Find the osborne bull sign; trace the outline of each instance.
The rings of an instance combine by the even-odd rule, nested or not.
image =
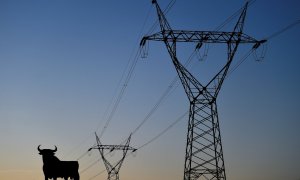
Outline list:
[[[68,180],[68,178],[75,180],[79,180],[79,175],[78,171],[79,167],[78,161],[61,161],[55,156],[54,155],[57,150],[57,149],[56,145],[54,150],[50,149],[40,149],[40,144],[37,149],[38,149],[40,155],[42,155],[43,161],[43,170],[45,178],[45,180],[51,179],[55,180],[58,178],[63,178],[66,180]]]

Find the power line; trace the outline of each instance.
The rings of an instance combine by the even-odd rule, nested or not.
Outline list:
[[[107,120],[100,134],[100,138],[102,137],[109,124],[113,117],[117,109],[124,94],[129,82],[130,81],[135,68],[139,57],[140,51],[138,51],[131,65],[128,73],[125,79],[125,81],[117,98],[115,102],[111,112],[108,119]]]
[[[270,41],[269,40],[274,38],[280,35],[290,29],[299,24],[300,24],[300,20],[298,20],[288,25],[282,29],[272,34],[266,38],[266,40]],[[228,73],[228,75],[229,75],[239,67],[252,53],[255,53],[256,48],[252,48],[248,53],[243,56],[244,57],[240,59],[237,63]],[[263,53],[265,53],[264,51]]]
[[[130,79],[136,64],[141,51],[139,50],[138,50],[135,57],[130,69],[129,72],[126,77],[125,82],[118,96],[117,100],[116,100],[112,111],[111,112],[109,117],[105,124],[105,125],[101,132],[100,137],[102,137],[110,122],[115,112],[122,97],[124,93],[128,83]],[[145,118],[138,126],[133,132],[134,133],[146,122],[159,106],[163,101],[163,100],[167,95],[172,88],[168,88],[158,102],[146,116]],[[170,1],[170,2],[165,10],[166,13],[168,13],[175,3],[177,1],[175,0]],[[82,173],[96,164],[99,160],[99,159],[95,161],[85,169],[80,173]],[[150,14],[148,10],[148,14],[146,19],[144,22],[142,30],[145,26],[145,24]],[[78,159],[80,159],[85,156],[89,152],[86,152],[82,154]],[[174,85],[170,85],[169,87],[173,87],[177,80],[173,80],[172,83]],[[125,70],[119,83],[119,86],[124,76]],[[98,131],[100,125],[100,123],[97,128]],[[127,69],[129,62],[128,63],[125,69]],[[95,177],[101,174],[100,172],[98,175],[94,176]],[[141,35],[143,33],[140,33],[140,37]],[[155,26],[152,26],[153,30],[154,29],[153,27]],[[108,111],[107,109],[106,113]],[[103,170],[102,174],[104,172]]]
[[[299,24],[300,24],[300,20],[296,20],[296,21],[288,25],[284,28],[272,34],[265,39],[269,40],[272,39],[278,36],[286,31]]]
[[[227,77],[231,74],[245,61],[254,51],[253,47],[252,49],[241,58],[229,72],[228,71]]]
[[[219,31],[221,29],[227,24],[240,14],[243,10],[243,7],[241,8],[234,13],[229,17],[214,30]],[[251,0],[249,1],[248,2],[248,7],[249,7],[255,3],[257,1],[255,0]]]
[[[135,67],[137,63],[138,58],[140,55],[140,50],[139,48],[136,52],[136,54],[127,74],[125,81],[118,95],[111,112],[101,132],[100,137],[102,137],[109,124],[113,117],[123,96],[129,82],[134,71]],[[134,51],[132,51],[131,55],[127,64],[123,72],[120,80],[117,87],[120,87],[121,83],[125,76],[126,70],[127,70],[131,60],[132,60],[132,55]],[[144,21],[141,30],[140,35],[141,37],[142,32],[149,17],[151,8],[149,8],[148,13],[145,20]],[[112,100],[116,98],[112,98],[111,102],[110,102],[108,107],[105,112],[103,116],[104,118],[107,114],[109,109],[114,101]],[[84,153],[78,158],[78,160],[82,158],[87,154],[88,154],[88,151]],[[98,131],[100,127],[100,122],[95,130]],[[79,145],[80,147],[90,136]]]
[[[106,170],[105,169],[95,175],[89,178],[89,180],[91,180],[95,178],[105,172]]]
[[[135,67],[140,56],[141,51],[140,46],[139,49],[137,51],[133,61],[131,65],[128,73],[126,77],[123,85],[120,92],[119,93],[117,98],[115,102],[111,112],[100,134],[100,138],[102,137],[109,124],[113,117],[123,96],[130,80],[134,71]],[[148,19],[150,15],[150,11],[151,9],[150,7],[147,15],[145,19],[140,32],[139,37],[141,37],[145,26]],[[123,73],[121,80],[123,79],[124,75]]]
[[[175,76],[169,85],[160,97],[156,103],[153,107],[141,122],[132,132],[132,134],[136,133],[144,124],[155,112],[160,106],[168,96],[170,93],[172,89],[174,89],[176,83],[178,82],[179,78],[176,76]],[[187,67],[191,62],[191,61],[194,57],[196,55],[196,51],[193,51],[193,52],[188,59],[185,64]]]
[[[140,48],[139,48],[130,67],[129,71],[125,79],[125,81],[117,98],[115,102],[111,112],[100,134],[100,138],[102,137],[109,124],[113,117],[123,96],[126,89],[131,78],[136,65],[141,52]],[[170,11],[170,10],[173,6],[175,4],[176,0],[175,0],[170,1],[170,2],[165,10],[166,13]],[[150,15],[150,11],[149,10],[146,18],[143,24],[142,29],[140,35],[141,36],[143,30],[148,19]],[[121,80],[123,79],[125,71],[124,72],[121,79]],[[98,127],[97,130],[95,131],[98,131]]]
[[[134,68],[137,62],[137,57],[139,56],[140,50],[141,49],[138,49],[134,58],[134,60],[126,77],[125,83],[124,84],[116,100],[112,111],[111,112],[109,117],[105,124],[104,128],[101,133],[103,135],[104,132],[112,118],[124,93],[128,83],[134,70]],[[115,91],[115,94],[111,100],[108,107],[105,112],[103,116],[103,118],[106,117],[109,110],[116,96],[117,88],[119,88],[123,79],[124,79],[126,71],[128,68],[133,56],[135,49],[136,48],[134,48],[127,63],[120,79],[118,83],[118,85]],[[147,21],[148,21],[152,7],[150,4],[148,11],[148,12],[144,21],[141,28],[139,37],[138,37],[137,41],[138,43],[140,38],[142,35],[142,31],[143,33]],[[80,143],[67,154],[68,155],[72,153],[77,149],[83,145],[91,136],[91,134]],[[87,151],[80,156],[76,159],[80,159],[84,157],[87,153]],[[101,123],[100,124],[101,120],[97,126],[96,131],[98,131],[100,127]]]
[[[101,159],[100,158],[98,159],[92,163],[87,167],[79,172],[81,173],[79,174],[82,174],[88,170],[90,168],[97,164]]]
[[[185,112],[185,113],[178,118],[171,124],[157,135],[155,136],[151,139],[142,145],[137,148],[138,150],[142,148],[143,148],[156,140],[166,133],[168,131],[179,122],[188,114],[188,111]]]
[[[134,60],[133,64],[130,69],[124,84],[116,101],[115,102],[114,107],[107,121],[106,122],[105,126],[104,126],[100,135],[100,139],[103,136],[104,132],[109,124],[113,116],[122,97],[127,86],[128,82],[130,79],[134,68],[136,64],[141,52],[143,52],[140,46],[140,49],[138,50]],[[146,116],[142,122],[141,123],[133,132],[134,133],[146,122],[159,106],[163,101],[164,97],[161,97],[159,101]],[[167,13],[170,11],[174,4],[175,4],[176,0],[171,0],[173,1],[170,1],[167,7],[164,11]],[[143,25],[143,26],[142,30],[145,26],[146,21],[150,15],[150,10],[147,15],[147,17]],[[168,92],[165,92],[163,96],[167,96]],[[140,34],[141,37],[142,33],[142,31]]]

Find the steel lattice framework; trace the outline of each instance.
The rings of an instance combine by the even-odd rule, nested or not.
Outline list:
[[[169,24],[164,14],[156,0],[152,0],[152,2],[156,8],[161,31],[148,36],[144,36],[141,42],[141,46],[145,45],[146,41],[162,41],[164,42],[186,93],[190,102],[188,126],[184,173],[184,180],[194,180],[199,179],[208,180],[226,180],[224,160],[219,122],[216,99],[223,83],[238,47],[242,43],[252,43],[254,50],[267,40],[263,40],[259,41],[243,33],[243,29],[248,3],[246,3],[232,32],[208,31],[195,31],[173,30]],[[179,61],[176,55],[176,42],[191,42],[198,43],[197,47],[201,47],[203,43],[222,43],[227,45],[227,52],[228,54],[227,61],[218,73],[205,85],[200,83]]]
[[[100,140],[96,133],[95,133],[97,145],[94,146],[89,149],[89,151],[93,149],[98,149],[105,166],[108,173],[108,177],[107,180],[119,180],[119,171],[122,165],[128,151],[129,150],[133,151],[134,153],[137,149],[134,148],[129,146],[131,137],[131,134],[124,145],[105,145],[101,144]],[[113,165],[109,162],[105,156],[105,150],[109,150],[111,152],[117,150],[121,150],[123,153],[121,159]]]

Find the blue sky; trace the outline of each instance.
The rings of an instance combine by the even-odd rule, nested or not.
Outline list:
[[[139,47],[139,41],[151,28],[157,18],[150,0],[109,1],[31,0],[0,0],[0,122],[0,179],[43,179],[42,160],[36,149],[39,144],[44,148],[58,147],[57,156],[62,160],[76,160],[95,142],[94,131],[101,133],[118,95],[123,87],[126,75]],[[299,168],[300,136],[299,126],[300,86],[299,38],[300,26],[296,25],[268,42],[267,54],[262,62],[258,62],[251,56],[229,75],[224,84],[218,98],[218,104],[227,178],[234,180],[242,179],[275,180],[289,179],[296,180],[300,178]],[[124,94],[112,118],[101,139],[104,144],[118,144],[129,135],[147,115],[177,75],[164,46],[161,42],[149,42],[149,56],[145,59],[139,58]],[[121,179],[182,179],[183,175],[185,141],[187,126],[187,116],[165,134],[126,159],[120,173]],[[187,1],[177,0],[167,16],[172,28],[191,30],[213,30],[243,5],[245,1],[231,0],[226,2],[193,0]],[[255,1],[249,8],[244,32],[258,39],[265,38],[300,19],[299,1]],[[132,146],[139,147],[157,135],[188,110],[188,101],[180,83],[175,87],[157,110],[132,137]],[[189,68],[202,82],[213,75],[224,61],[226,56],[220,45],[210,45],[207,59],[203,61],[194,58]],[[101,156],[96,152],[79,159],[81,179],[88,179],[105,169],[102,161],[82,172]],[[182,63],[186,61],[195,48],[194,44],[181,44],[178,51]],[[237,63],[252,46],[242,46],[233,63]],[[105,171],[93,179],[105,179],[107,175]],[[158,1],[163,9],[170,1]],[[231,30],[234,21],[222,30]],[[111,159],[118,158],[117,152]],[[157,26],[154,32],[159,30]]]

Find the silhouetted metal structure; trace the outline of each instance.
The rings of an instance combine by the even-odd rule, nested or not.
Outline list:
[[[134,148],[129,146],[131,137],[131,134],[124,145],[102,145],[99,138],[96,133],[95,133],[97,145],[94,146],[89,149],[89,151],[93,149],[98,149],[105,166],[108,173],[108,180],[119,180],[119,171],[126,156],[128,150],[130,150],[134,153],[137,149]],[[121,159],[113,165],[106,159],[105,155],[105,150],[109,150],[109,152],[116,151],[114,150],[119,150],[123,151],[123,153]]]
[[[151,1],[156,8],[161,31],[151,35],[143,37],[141,41],[141,46],[145,45],[146,41],[150,40],[155,41],[162,41],[165,43],[166,47],[178,74],[185,91],[188,97],[190,104],[187,139],[184,172],[184,180],[194,180],[198,179],[213,180],[225,180],[226,176],[219,123],[217,108],[216,99],[226,76],[235,54],[240,44],[250,43],[254,44],[253,49],[257,48],[267,40],[263,40],[259,41],[243,33],[243,29],[248,3],[246,3],[232,32],[212,31],[195,31],[173,30],[169,24],[163,12],[160,8],[156,0]],[[192,42],[197,43],[197,48],[201,47],[203,43],[223,43],[227,45],[228,53],[227,62],[215,76],[205,85],[200,83],[179,61],[176,55],[176,42]]]
[[[61,161],[54,155],[57,150],[57,149],[56,145],[54,150],[50,149],[40,149],[40,144],[37,149],[38,150],[40,155],[42,155],[43,161],[43,170],[45,178],[45,180],[51,179],[55,180],[58,178],[64,178],[64,180],[68,180],[68,178],[70,178],[74,180],[79,180],[80,178],[78,170],[79,169],[79,165],[78,161]]]

